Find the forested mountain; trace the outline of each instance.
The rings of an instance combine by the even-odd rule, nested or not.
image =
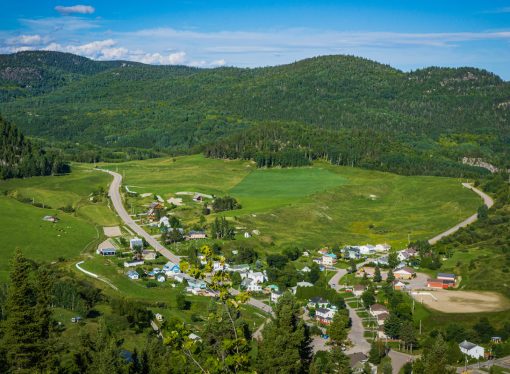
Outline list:
[[[365,59],[349,56],[328,56],[313,58],[282,66],[252,69],[231,68],[201,69],[179,66],[155,66],[117,62],[96,62],[72,55],[47,52],[31,52],[1,57],[1,72],[13,68],[8,61],[16,61],[18,70],[43,65],[46,72],[56,70],[69,79],[40,90],[25,88],[20,99],[2,93],[1,113],[31,135],[58,141],[88,143],[108,147],[135,147],[175,153],[204,151],[211,157],[242,157],[256,159],[260,166],[303,165],[316,158],[324,158],[338,164],[364,166],[410,174],[464,175],[481,173],[478,168],[458,165],[462,156],[481,157],[503,166],[510,158],[510,84],[489,72],[473,68],[429,68],[408,73]],[[20,82],[10,78],[3,75],[10,82]]]
[[[69,165],[64,162],[62,156],[57,153],[48,153],[33,144],[28,140],[24,136],[17,128],[4,121],[0,117],[0,180],[11,178],[61,174],[69,171]]]

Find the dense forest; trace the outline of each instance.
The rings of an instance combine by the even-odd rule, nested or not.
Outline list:
[[[0,179],[17,178],[36,176],[55,175],[69,172],[71,167],[64,161],[61,152],[48,152],[32,144],[17,128],[0,118],[0,132],[1,136],[0,145]]]
[[[287,65],[252,69],[232,68],[202,69],[179,66],[154,66],[123,62],[97,62],[73,55],[54,52],[22,52],[0,57],[0,112],[29,135],[64,144],[70,151],[75,143],[89,150],[87,160],[112,159],[104,149],[137,149],[141,151],[118,155],[118,160],[159,155],[203,152],[210,157],[251,158],[261,167],[306,165],[316,158],[326,159],[336,164],[367,167],[407,174],[424,174],[458,176],[477,176],[484,172],[478,168],[462,166],[459,162],[464,156],[482,158],[498,166],[509,166],[510,154],[510,84],[492,73],[474,68],[428,68],[406,73],[385,65],[353,56],[326,56],[308,59]],[[70,158],[75,159],[78,153],[69,152]],[[39,73],[24,74],[32,69]]]

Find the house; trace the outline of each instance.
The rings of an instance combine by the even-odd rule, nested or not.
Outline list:
[[[389,256],[386,255],[379,258],[373,260],[372,262],[380,266],[388,266],[389,264]]]
[[[344,249],[344,256],[349,259],[359,259],[362,257],[360,252],[359,248],[355,247],[348,247]]]
[[[251,236],[252,235],[248,232],[246,232],[242,235],[244,235],[244,238],[250,238]]]
[[[317,307],[320,308],[325,308],[328,306],[329,302],[329,301],[324,299],[321,297],[311,297],[313,298],[309,299],[308,305],[309,309],[310,307],[313,308]]]
[[[438,273],[437,275],[437,279],[441,280],[445,280],[453,283],[454,285],[456,281],[456,277],[455,274],[445,273]]]
[[[193,333],[190,333],[188,336],[189,339],[195,341],[201,341],[201,340],[200,336],[197,335]]]
[[[155,260],[157,255],[156,251],[148,250],[143,250],[142,253],[142,258],[145,260]]]
[[[381,304],[372,304],[369,309],[369,313],[374,317],[376,317],[381,314],[385,313],[389,313],[388,309],[383,305]]]
[[[367,288],[363,285],[355,285],[353,289],[353,295],[357,297],[360,297],[366,289]]]
[[[368,356],[361,352],[357,352],[355,353],[350,354],[346,357],[348,357],[350,362],[350,366],[352,370],[352,372],[357,374],[359,373],[363,373],[364,365],[368,360]]]
[[[483,358],[485,353],[484,348],[473,343],[472,343],[465,340],[463,342],[459,344],[459,349],[460,347],[461,352],[470,357],[476,359]]]
[[[251,279],[258,284],[263,283],[266,281],[267,281],[267,277],[265,273],[261,272],[254,272],[250,270],[247,274],[247,277]]]
[[[169,273],[175,274],[180,273],[180,269],[179,265],[174,263],[170,261],[168,261],[163,267],[163,272],[165,272],[165,274],[169,275]]]
[[[72,317],[71,320],[72,323],[77,323],[83,320],[83,318],[79,316],[74,316],[76,317]]]
[[[322,265],[322,258],[314,258],[312,261],[315,263],[319,264],[317,265]]]
[[[134,280],[138,280],[139,279],[139,275],[138,272],[134,271],[130,270],[132,271],[128,271],[127,275],[130,279]]]
[[[375,251],[378,252],[388,252],[391,248],[391,246],[387,244],[377,244],[375,247]]]
[[[102,249],[98,249],[97,252],[99,255],[106,256],[115,256],[116,254],[116,249],[114,248],[100,248]]]
[[[183,283],[183,281],[187,279],[187,278],[186,274],[180,273],[173,275],[173,279],[177,282],[179,283]],[[167,274],[168,276],[168,273]]]
[[[446,289],[454,286],[454,283],[441,279],[428,279],[427,282],[427,287],[429,288],[442,289]]]
[[[393,282],[393,286],[394,290],[400,291],[401,290],[405,290],[406,288],[406,284],[400,281],[400,280],[396,280]]]
[[[403,267],[394,271],[394,275],[396,279],[402,279],[407,280],[412,278],[416,276],[416,274],[415,270],[409,267]]]
[[[207,236],[205,232],[203,231],[195,231],[193,230],[188,233],[187,240],[192,240],[205,239]]]
[[[166,216],[164,216],[160,218],[158,225],[159,227],[164,226],[168,228],[170,228],[169,218]]]
[[[55,223],[57,223],[59,220],[59,218],[55,216],[48,215],[46,216],[45,216],[41,219],[44,221]]]
[[[367,244],[368,245],[365,245],[357,246],[361,255],[368,256],[373,254],[376,252],[375,247],[375,246]]]
[[[356,271],[356,277],[364,277],[366,273],[366,276],[368,278],[372,278],[374,277],[376,268],[374,267],[362,267]],[[382,271],[380,271],[382,279],[386,279],[387,275],[387,273]]]
[[[304,273],[308,273],[312,271],[311,270],[308,266],[303,267],[300,271],[300,272]]]
[[[160,273],[156,276],[156,280],[161,283],[165,282],[166,281],[166,277],[162,274]]]
[[[241,283],[241,287],[246,290],[252,292],[260,292],[262,291],[262,287],[254,279],[246,277],[246,278],[243,279]]]
[[[212,266],[212,271],[214,272],[227,270],[229,266],[229,265],[225,263],[222,261],[213,261]]]
[[[160,214],[161,216],[161,211],[164,207],[164,205],[159,202],[154,202],[149,206],[149,210],[147,212],[147,216],[149,220],[153,221],[157,219],[159,219]]]
[[[334,310],[327,308],[322,308],[320,307],[316,309],[315,314],[315,320],[323,324],[327,325],[331,323],[335,312]]]
[[[280,297],[281,297],[283,293],[279,291],[275,290],[277,291],[271,291],[270,298],[271,302],[276,303]]]
[[[142,260],[135,260],[131,261],[125,261],[124,263],[124,267],[127,267],[125,268],[140,266],[144,264],[144,261]]]
[[[188,286],[190,288],[193,290],[194,289],[204,289],[206,288],[206,284],[203,280],[199,280],[192,278],[187,280]]]
[[[328,253],[322,256],[322,264],[326,266],[333,266],[337,261],[337,256],[333,253]]]
[[[155,316],[156,320],[161,322],[162,321],[164,320],[163,314],[162,316],[160,313],[156,313]]]
[[[389,317],[389,313],[384,313],[384,312],[380,314],[379,313],[376,317],[378,326],[379,325],[380,326],[384,325],[384,323]]]
[[[250,270],[250,266],[247,264],[237,264],[239,265],[234,265],[230,267],[229,271],[234,272],[241,272],[239,273],[247,272]]]
[[[304,281],[300,281],[302,282],[297,282],[296,286],[299,287],[313,287],[314,285],[312,283]]]
[[[130,239],[130,249],[132,250],[139,249],[143,249],[143,240],[140,238],[137,237]]]
[[[310,255],[308,251],[304,251],[302,254],[303,257],[309,257],[309,255]]]
[[[411,258],[410,254],[405,250],[401,250],[403,251],[399,251],[397,255],[397,259],[400,261],[406,261],[410,258]]]

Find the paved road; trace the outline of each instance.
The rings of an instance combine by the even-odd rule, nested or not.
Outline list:
[[[401,368],[408,362],[412,362],[416,357],[411,355],[392,350],[391,350],[388,355],[390,357],[392,365],[392,373],[394,374],[398,374]]]
[[[510,356],[506,356],[498,359],[488,360],[488,361],[472,364],[467,366],[468,371],[472,370],[474,373],[476,369],[481,368],[489,368],[492,366],[496,365],[508,370],[510,369]],[[457,368],[457,373],[465,373],[466,371],[465,372],[466,367],[462,366]]]
[[[438,235],[429,240],[429,244],[435,244],[443,238],[452,234],[461,228],[465,227],[475,222],[478,218],[476,213],[471,216],[453,227]],[[468,183],[461,183],[464,187],[469,189],[478,194],[483,200],[485,205],[489,208],[493,206],[494,202],[492,198],[480,190]]]
[[[180,263],[180,258],[166,248],[157,240],[150,235],[132,219],[126,210],[123,204],[120,189],[122,181],[122,176],[118,173],[104,169],[97,169],[108,173],[114,177],[109,189],[109,196],[118,215],[133,232],[142,237],[157,251],[172,262],[176,263]],[[267,313],[272,314],[272,308],[266,304],[256,299],[250,298],[247,303]],[[236,289],[231,289],[230,292],[235,295],[239,293]]]

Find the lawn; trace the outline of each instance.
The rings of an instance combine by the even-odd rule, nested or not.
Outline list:
[[[389,243],[397,247],[403,246],[409,240],[428,239],[456,224],[475,212],[481,201],[477,195],[461,186],[460,180],[450,178],[430,177],[411,177],[347,167],[332,166],[324,162],[316,162],[313,167],[280,169],[256,169],[250,161],[232,161],[208,159],[198,155],[173,158],[166,158],[105,165],[101,166],[121,172],[125,177],[124,184],[134,191],[161,195],[166,199],[181,191],[195,191],[209,194],[234,196],[242,205],[243,209],[220,214],[231,216],[238,225],[250,230],[259,230],[261,235],[247,239],[271,251],[277,251],[283,246],[300,246],[314,248],[323,245],[367,243]],[[174,212],[188,223],[197,223],[200,210],[187,199],[185,207],[178,208]],[[208,217],[209,222],[214,218],[213,214]]]

